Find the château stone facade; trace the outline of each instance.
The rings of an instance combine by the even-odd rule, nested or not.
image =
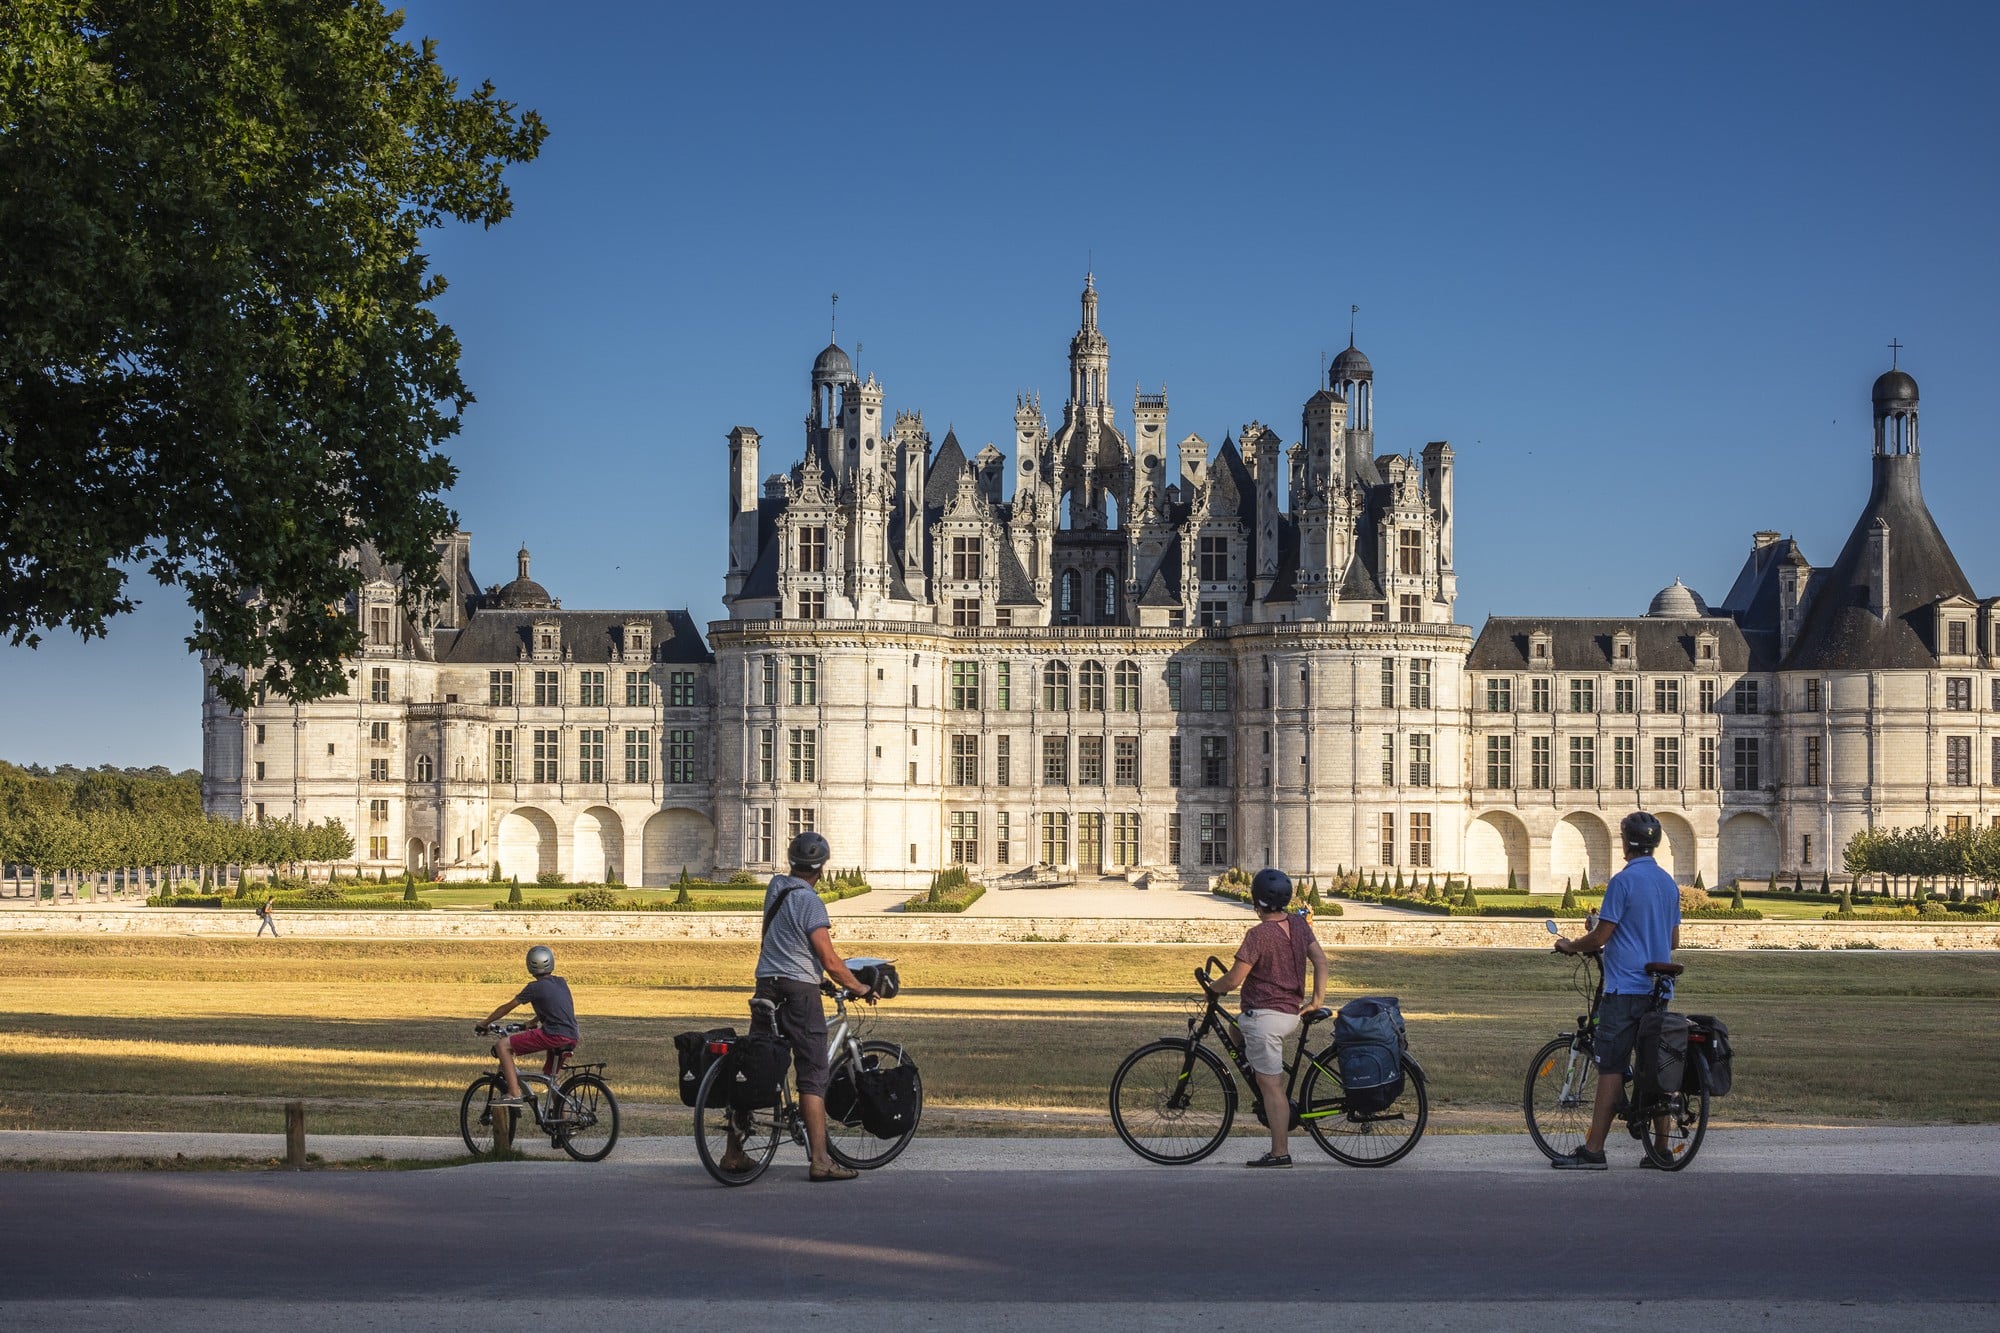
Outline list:
[[[1568,877],[1610,873],[1618,818],[1643,804],[1667,826],[1665,860],[1683,880],[1839,868],[1839,849],[1857,827],[2000,817],[2000,603],[1976,600],[1923,503],[1917,480],[1917,386],[1898,369],[1875,384],[1875,486],[1846,548],[1823,570],[1778,533],[1759,533],[1735,586],[1715,609],[1677,582],[1631,619],[1493,618],[1477,636],[1455,621],[1453,449],[1436,441],[1410,454],[1376,452],[1373,366],[1350,344],[1304,404],[1296,443],[1254,420],[1213,449],[1196,434],[1169,446],[1167,394],[1138,392],[1123,428],[1108,396],[1109,347],[1087,279],[1061,418],[1052,430],[1035,397],[1016,400],[1012,461],[991,443],[969,458],[953,433],[934,445],[919,412],[884,413],[885,389],[832,344],[814,361],[803,439],[760,481],[760,433],[741,425],[728,434],[727,616],[702,635],[684,611],[568,612],[530,577],[524,549],[513,582],[482,592],[462,533],[440,545],[449,599],[419,621],[396,610],[397,572],[358,552],[366,584],[354,608],[369,642],[345,698],[232,713],[210,693],[204,708],[206,803],[235,817],[341,818],[371,866],[660,884],[687,870],[771,869],[793,832],[812,826],[886,888],[962,861],[983,877],[1105,874],[1194,883],[1228,866],[1274,863],[1300,874],[1389,865],[1557,890]]]

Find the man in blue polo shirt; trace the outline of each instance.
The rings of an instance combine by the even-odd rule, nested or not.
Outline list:
[[[1652,857],[1662,838],[1662,826],[1652,814],[1640,810],[1623,818],[1620,831],[1627,865],[1609,881],[1595,928],[1575,940],[1557,939],[1556,951],[1573,955],[1601,950],[1605,990],[1599,1006],[1594,1050],[1599,1076],[1591,1124],[1583,1145],[1552,1163],[1557,1169],[1606,1170],[1605,1141],[1623,1089],[1624,1072],[1635,1044],[1638,1019],[1650,1008],[1653,981],[1644,970],[1647,963],[1668,962],[1679,942],[1680,904],[1678,884]]]

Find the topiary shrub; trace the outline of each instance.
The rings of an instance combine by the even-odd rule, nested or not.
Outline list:
[[[337,887],[326,884],[314,884],[302,891],[299,896],[300,901],[309,904],[338,904],[344,899]]]
[[[1702,873],[1698,871],[1693,884],[1694,889],[1706,891],[1706,887]]]
[[[420,901],[415,882],[412,876],[406,874],[402,901],[413,903]]]
[[[1746,907],[1740,881],[1737,881],[1734,886],[1730,905],[1732,909],[1742,909]]]
[[[1507,882],[1507,893],[1514,894],[1519,892],[1516,873],[1510,866]]]
[[[1578,907],[1577,894],[1566,879],[1565,889],[1559,906],[1564,909],[1574,909]]]
[[[524,901],[517,876],[510,886],[506,901],[511,906],[520,904]]]
[[[536,882],[542,885],[556,885],[562,883],[562,876],[557,872],[552,871],[537,873]]]
[[[503,878],[501,865],[496,861],[490,866],[489,882],[496,883],[502,882]]]
[[[571,892],[565,901],[579,910],[610,910],[620,907],[620,898],[608,888],[592,887]]]
[[[1679,893],[1681,910],[1684,914],[1689,912],[1707,909],[1713,906],[1712,900],[1705,890],[1691,887],[1681,887]]]

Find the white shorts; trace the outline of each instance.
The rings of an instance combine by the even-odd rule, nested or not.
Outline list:
[[[1245,1009],[1240,1016],[1240,1029],[1244,1042],[1246,1060],[1256,1074],[1282,1075],[1284,1062],[1284,1044],[1296,1031],[1300,1022],[1299,1015],[1280,1011]]]

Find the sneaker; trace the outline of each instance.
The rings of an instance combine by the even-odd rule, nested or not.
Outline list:
[[[1561,1170],[1583,1170],[1600,1171],[1608,1169],[1606,1157],[1602,1151],[1594,1152],[1580,1145],[1570,1153],[1556,1158],[1552,1162],[1553,1168]]]
[[[1640,1159],[1638,1166],[1642,1169],[1658,1170],[1663,1169],[1660,1164],[1651,1154],[1647,1153]]]
[[[834,1162],[830,1162],[823,1168],[814,1165],[809,1172],[809,1181],[816,1182],[842,1181],[855,1179],[859,1174],[856,1170]]]
[[[492,1098],[490,1105],[504,1107],[519,1107],[528,1105],[531,1099],[525,1095],[502,1095]]]
[[[1291,1156],[1287,1154],[1282,1155],[1270,1152],[1266,1152],[1262,1157],[1245,1162],[1247,1167],[1258,1169],[1281,1168],[1290,1168],[1293,1164]]]

